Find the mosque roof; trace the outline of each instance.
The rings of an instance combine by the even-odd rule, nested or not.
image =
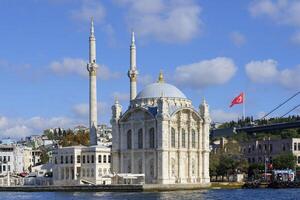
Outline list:
[[[151,98],[167,97],[176,98],[185,98],[186,100],[186,97],[179,89],[172,85],[164,82],[162,73],[160,73],[158,82],[147,85],[141,92],[140,91],[136,97],[136,99]]]

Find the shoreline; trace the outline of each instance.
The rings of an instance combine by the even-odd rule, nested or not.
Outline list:
[[[148,184],[142,185],[138,184],[130,185],[122,184],[124,185],[99,185],[93,186],[89,185],[67,186],[14,186],[0,187],[0,193],[3,192],[153,192],[176,191],[196,190],[213,189],[241,189],[244,183],[240,183],[218,182],[214,182],[209,184],[165,184]]]

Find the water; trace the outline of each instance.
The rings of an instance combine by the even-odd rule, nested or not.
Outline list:
[[[202,200],[221,200],[225,199],[236,200],[244,199],[251,200],[257,200],[266,199],[270,200],[274,199],[279,200],[293,200],[300,199],[300,190],[298,189],[245,189],[225,190],[211,190],[189,191],[160,192],[160,193],[155,192],[151,193],[146,192],[136,193],[121,193],[117,192],[113,193],[107,192],[101,192],[97,193],[89,192],[40,192],[32,193],[16,192],[18,193],[10,192],[0,192],[0,200],[82,200],[80,199],[89,200],[142,200],[150,200],[154,199],[165,200],[177,200],[186,199],[193,200],[191,199]]]

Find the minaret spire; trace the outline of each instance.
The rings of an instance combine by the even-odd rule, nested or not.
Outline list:
[[[96,39],[94,35],[94,25],[93,18],[91,18],[90,36],[89,39],[89,62],[87,65],[87,69],[89,73],[89,117],[90,137],[90,145],[97,145],[97,85],[97,80],[96,76],[98,67],[96,63]]]
[[[92,16],[91,19],[91,23],[90,32],[90,36],[94,36],[94,20]]]
[[[137,92],[137,77],[138,73],[136,65],[136,54],[135,37],[134,32],[132,32],[131,37],[130,54],[130,68],[128,72],[128,76],[130,80],[130,100],[131,100],[135,99]]]
[[[132,30],[131,37],[131,45],[135,46],[135,36],[133,31]]]

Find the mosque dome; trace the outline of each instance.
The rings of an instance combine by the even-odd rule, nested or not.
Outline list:
[[[162,73],[161,72],[159,78],[158,82],[147,85],[141,92],[140,91],[136,97],[136,99],[151,98],[167,97],[174,98],[182,98],[186,99],[186,97],[179,89],[172,85],[164,82]]]

